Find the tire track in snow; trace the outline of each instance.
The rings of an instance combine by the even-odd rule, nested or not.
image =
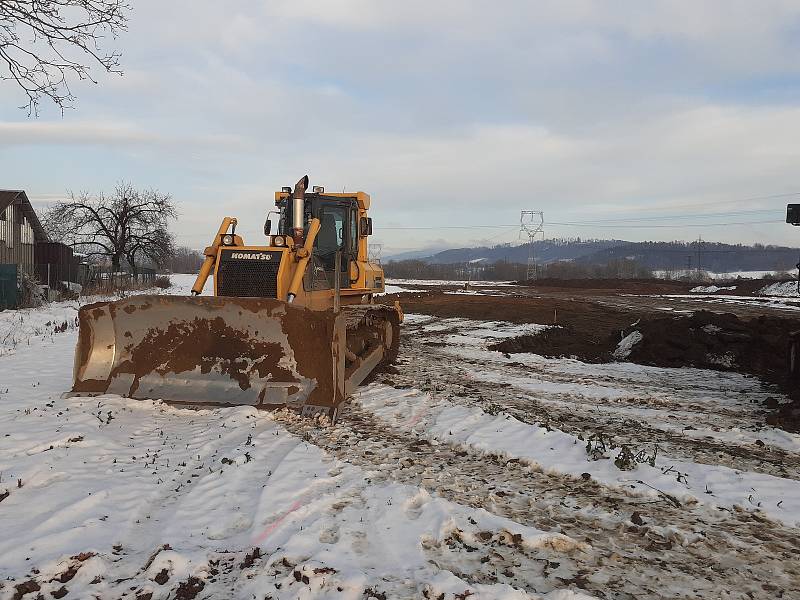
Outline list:
[[[412,431],[407,423],[395,427],[376,419],[356,405],[349,405],[338,425],[321,429],[310,423],[285,416],[281,418],[284,426],[344,461],[372,470],[374,481],[388,480],[418,486],[442,498],[488,511],[538,529],[558,532],[591,545],[591,550],[568,556],[556,551],[539,551],[540,570],[550,563],[568,563],[572,582],[601,598],[663,598],[698,597],[740,598],[746,592],[753,598],[774,598],[780,590],[800,594],[800,544],[795,530],[767,521],[753,514],[707,510],[701,506],[677,508],[667,501],[638,498],[596,483],[561,475],[544,473],[519,462],[489,455],[480,455],[459,447],[430,441]],[[471,581],[484,582],[503,575],[486,553],[477,552]],[[447,553],[441,550],[433,559],[446,564]],[[521,557],[512,551],[506,558],[510,565]],[[644,525],[630,521],[636,511]],[[457,547],[460,541],[451,540],[450,549]],[[510,572],[519,579],[520,574],[511,567]]]
[[[546,423],[572,435],[597,433],[621,443],[649,450],[655,445],[666,454],[696,462],[758,472],[785,478],[800,479],[800,455],[766,444],[742,444],[735,441],[688,437],[677,430],[658,427],[658,418],[625,413],[625,406],[638,404],[628,396],[624,397],[618,411],[600,411],[595,405],[611,402],[594,397],[582,397],[579,393],[557,394],[546,390],[546,383],[567,383],[576,388],[583,385],[594,385],[625,390],[636,389],[643,399],[640,405],[662,412],[664,420],[669,421],[677,410],[696,413],[685,424],[697,427],[709,418],[701,412],[706,408],[717,417],[707,424],[708,428],[749,428],[758,430],[763,423],[762,411],[728,404],[716,410],[713,402],[692,402],[692,397],[706,393],[720,394],[719,385],[710,388],[703,382],[687,384],[676,380],[673,371],[648,383],[629,378],[583,376],[577,377],[568,373],[553,373],[554,367],[525,366],[512,360],[504,360],[501,353],[483,352],[481,360],[452,354],[449,348],[426,346],[419,326],[409,326],[401,344],[401,357],[394,372],[381,378],[390,385],[415,387],[457,403],[478,406],[491,412],[501,410],[526,423]],[[650,397],[657,393],[661,406],[654,406],[645,400],[649,391]],[[514,379],[526,380],[530,385],[520,389]],[[674,400],[673,406],[665,406],[664,395]],[[538,382],[542,382],[542,391],[532,391]],[[450,328],[454,334],[462,329]]]

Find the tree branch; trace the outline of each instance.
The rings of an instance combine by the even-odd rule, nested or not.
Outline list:
[[[126,29],[127,17],[130,7],[125,0],[0,0],[0,80],[13,80],[28,98],[27,107],[29,114],[38,115],[39,102],[44,98],[49,98],[63,111],[71,106],[74,97],[69,86],[69,78],[94,80],[89,64],[97,65],[107,72],[121,74],[119,52],[105,53],[100,49],[100,42],[108,32],[114,39]],[[22,39],[31,40],[23,45]]]

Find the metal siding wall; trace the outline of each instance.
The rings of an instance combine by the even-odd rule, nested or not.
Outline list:
[[[24,221],[21,203],[15,202],[7,208],[12,209],[5,212],[6,220],[0,220],[0,227],[4,228],[1,238],[7,241],[0,241],[0,263],[15,264],[28,273],[34,273],[34,244],[22,244],[22,227],[19,222]]]
[[[34,266],[36,274],[41,283],[45,283],[55,288],[59,287],[62,281],[78,282],[78,262],[74,257],[72,248],[63,244],[55,242],[36,242],[34,249]]]
[[[11,252],[12,250],[8,245],[8,241],[13,241],[12,235],[13,227],[12,225],[13,221],[12,214],[13,208],[10,206],[1,213],[5,216],[5,220],[0,220],[0,263],[10,263],[15,262],[12,258]]]

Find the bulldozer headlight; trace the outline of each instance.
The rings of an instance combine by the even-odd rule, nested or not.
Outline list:
[[[225,245],[229,246],[234,244],[234,239],[232,235],[228,234],[227,234],[222,237],[222,241],[223,245]]]
[[[286,242],[284,236],[278,235],[272,237],[272,244],[273,246],[280,247],[285,246]]]

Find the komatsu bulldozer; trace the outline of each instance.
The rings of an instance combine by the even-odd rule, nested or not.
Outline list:
[[[367,193],[327,193],[319,186],[309,192],[307,175],[294,186],[275,193],[277,232],[268,217],[264,229],[266,244],[248,245],[236,231],[237,219],[226,216],[209,247],[190,296],[144,295],[86,305],[79,310],[79,340],[76,349],[72,395],[114,394],[198,405],[251,405],[259,407],[290,407],[306,415],[324,415],[335,422],[342,401],[380,365],[392,362],[398,353],[401,306],[377,305],[375,295],[385,290],[383,268],[368,258],[368,237],[373,233]],[[214,296],[201,295],[212,275]]]

